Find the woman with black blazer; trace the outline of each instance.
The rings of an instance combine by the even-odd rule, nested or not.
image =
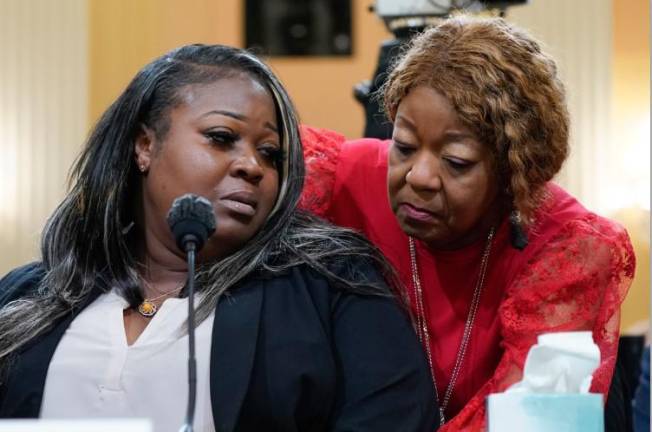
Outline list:
[[[212,203],[218,226],[197,257],[197,404],[195,431],[434,431],[437,405],[425,361],[409,319],[392,294],[393,274],[379,253],[355,232],[334,227],[296,209],[304,171],[296,117],[286,92],[267,66],[246,51],[220,46],[191,45],[174,50],[144,67],[98,122],[74,168],[71,190],[50,218],[42,234],[41,261],[14,270],[0,281],[0,417],[80,418],[85,417],[144,417],[152,419],[156,431],[176,431],[183,420],[186,397],[186,264],[164,219],[174,198],[189,192],[203,197]]]

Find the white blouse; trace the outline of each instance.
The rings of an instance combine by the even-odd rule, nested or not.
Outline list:
[[[81,312],[73,321],[58,345],[49,365],[40,416],[44,418],[148,418],[153,422],[155,432],[178,432],[185,416],[188,392],[187,377],[188,336],[181,331],[187,317],[187,299],[170,298],[164,302],[143,332],[131,346],[127,345],[123,315],[123,311],[128,305],[124,299],[112,292],[101,296]],[[210,399],[209,374],[211,339],[214,313],[196,328],[197,388],[197,402],[194,425],[197,432],[213,432],[214,428]]]

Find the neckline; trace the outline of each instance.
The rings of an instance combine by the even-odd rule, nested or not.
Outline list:
[[[107,293],[103,301],[110,304],[117,303],[117,305],[108,306],[111,321],[115,319],[115,329],[111,330],[116,341],[127,350],[133,350],[145,346],[150,346],[169,343],[175,333],[179,331],[185,322],[185,318],[174,325],[167,331],[163,331],[177,315],[176,311],[187,301],[187,297],[181,298],[172,297],[167,299],[160,305],[156,315],[150,318],[148,324],[133,342],[130,345],[127,340],[126,329],[123,315],[125,310],[130,308],[129,303],[113,289]],[[196,307],[200,299],[198,296],[195,300]],[[113,333],[117,330],[117,334]]]

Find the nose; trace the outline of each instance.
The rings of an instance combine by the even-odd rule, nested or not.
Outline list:
[[[250,149],[248,147],[241,150],[238,154],[234,155],[234,159],[231,164],[231,175],[244,179],[253,184],[258,184],[262,179],[264,175],[264,171],[258,159],[255,150]]]
[[[440,190],[442,186],[441,169],[439,161],[436,158],[426,154],[422,154],[416,158],[405,177],[406,183],[416,190],[427,191],[436,191]]]

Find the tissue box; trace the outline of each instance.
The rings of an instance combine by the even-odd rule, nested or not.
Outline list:
[[[603,403],[603,395],[591,393],[583,394],[550,394],[516,393],[491,394],[487,399],[488,427],[489,432],[591,432],[604,432]]]

